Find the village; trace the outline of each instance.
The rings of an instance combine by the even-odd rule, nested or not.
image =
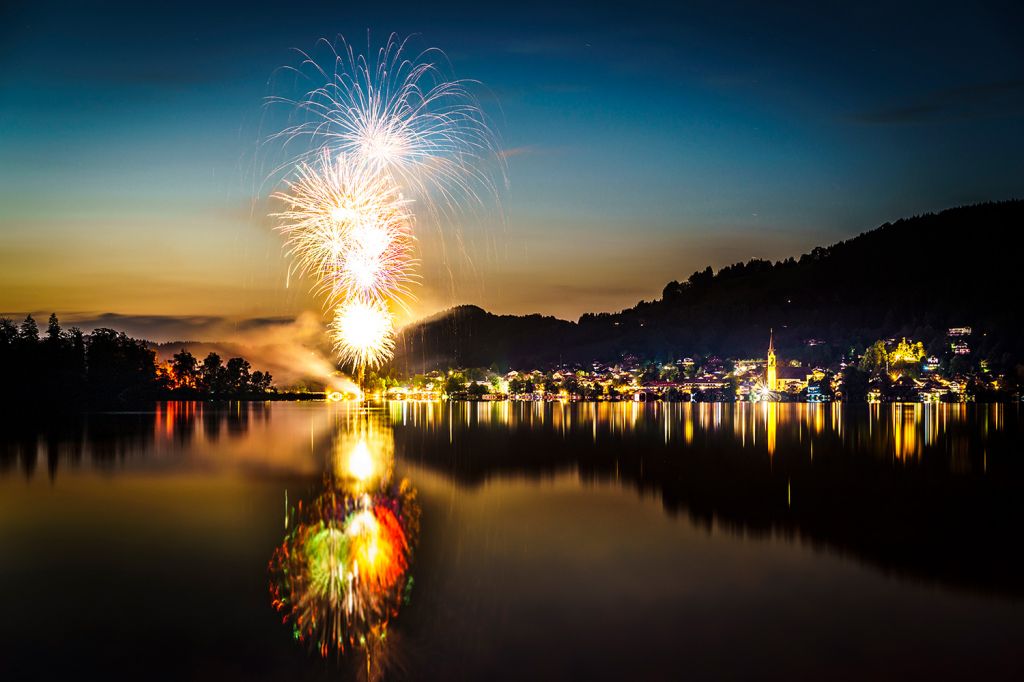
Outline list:
[[[879,340],[859,354],[827,367],[777,357],[773,336],[769,335],[764,358],[682,357],[664,364],[627,357],[615,364],[592,363],[588,366],[560,366],[548,369],[515,369],[502,373],[496,368],[456,368],[419,374],[404,380],[373,376],[367,387],[370,392],[390,400],[482,400],[559,401],[782,402],[953,402],[1020,399],[1015,382],[989,370],[987,360],[974,360],[968,340],[973,332],[970,327],[949,328],[943,354],[927,354],[923,344],[903,338]],[[808,347],[821,341],[809,339]]]

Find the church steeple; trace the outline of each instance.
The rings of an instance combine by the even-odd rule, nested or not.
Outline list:
[[[766,383],[768,390],[773,392],[777,391],[777,366],[773,340],[773,330],[770,330],[770,336],[767,360],[767,370]]]

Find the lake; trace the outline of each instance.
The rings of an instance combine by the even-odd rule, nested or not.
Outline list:
[[[326,679],[565,680],[788,679],[1024,679],[1024,525],[1024,436],[1019,405],[396,403],[373,405],[282,403],[166,403],[147,411],[6,421],[0,443],[0,679]]]

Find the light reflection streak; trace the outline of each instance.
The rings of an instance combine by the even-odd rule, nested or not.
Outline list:
[[[413,582],[410,571],[418,536],[420,511],[414,486],[406,479],[394,479],[394,439],[389,425],[378,414],[362,411],[339,413],[322,491],[309,501],[300,500],[293,506],[286,505],[285,538],[274,552],[269,565],[271,601],[296,640],[307,644],[323,657],[357,650],[364,653],[367,678],[378,678],[388,665],[388,625],[409,597]]]
[[[446,427],[451,444],[459,440],[459,432],[480,426],[516,429],[548,428],[565,440],[583,432],[591,443],[655,428],[662,444],[689,446],[700,441],[727,435],[742,446],[773,457],[779,454],[803,456],[811,460],[816,452],[832,449],[821,445],[836,442],[870,453],[886,453],[894,463],[920,459],[927,450],[936,450],[941,446],[963,455],[969,438],[984,430],[961,427],[968,418],[965,405],[921,404],[887,405],[878,403],[865,406],[839,404],[759,403],[607,403],[518,402],[512,401],[443,404],[394,402],[388,411],[394,424],[406,424],[429,430]],[[1005,405],[977,406],[975,418],[993,435],[1003,428]],[[865,409],[869,413],[867,420],[850,418]]]

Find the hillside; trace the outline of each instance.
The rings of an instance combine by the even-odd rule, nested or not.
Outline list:
[[[1024,221],[1024,200],[960,207],[888,223],[856,237],[775,263],[756,259],[714,271],[710,268],[664,286],[662,298],[613,314],[586,314],[575,323],[539,316],[497,316],[473,306],[460,306],[406,328],[399,337],[393,368],[405,372],[452,366],[540,366],[563,362],[611,361],[629,353],[652,360],[711,353],[732,357],[763,354],[769,329],[774,327],[777,345],[785,356],[824,362],[832,360],[851,347],[862,349],[874,339],[905,335],[937,348],[949,326],[972,326],[979,333],[974,343],[978,355],[999,363],[1018,362],[1024,355],[1024,318],[1018,292],[1022,252],[1013,246]],[[824,341],[810,347],[808,339]]]

